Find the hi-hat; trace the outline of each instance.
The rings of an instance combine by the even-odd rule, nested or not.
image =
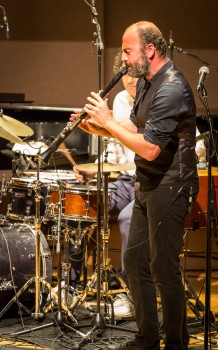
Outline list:
[[[19,136],[25,136],[23,137],[31,136],[35,133],[34,132],[30,127],[23,123],[15,119],[10,117],[3,114],[0,114],[0,127],[4,128],[4,129],[12,134]],[[14,142],[16,142],[15,140]]]
[[[129,170],[133,170],[135,169],[135,165],[125,164],[114,164],[103,162],[105,163],[100,163],[101,168],[103,173],[110,172],[117,172]],[[80,164],[75,166],[75,168],[81,171],[85,171],[96,172],[98,171],[98,163],[88,163],[86,164]]]
[[[21,139],[17,136],[0,125],[0,137],[1,137],[13,143],[22,143],[22,139]]]

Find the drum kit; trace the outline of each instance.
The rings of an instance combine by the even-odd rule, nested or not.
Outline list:
[[[2,180],[1,191],[1,202],[4,196],[8,196],[7,212],[1,215],[0,243],[0,318],[10,309],[13,303],[21,313],[21,309],[39,319],[51,308],[51,299],[57,303],[59,312],[63,309],[75,323],[74,317],[69,310],[69,305],[67,305],[68,295],[71,289],[69,285],[69,272],[70,268],[69,259],[69,241],[77,248],[81,246],[82,239],[90,234],[97,225],[98,206],[97,199],[98,189],[90,182],[84,185],[78,184],[73,171],[57,170],[40,171],[40,149],[46,149],[46,145],[38,142],[24,141],[19,137],[27,137],[33,135],[32,129],[24,124],[1,113],[0,118],[0,137],[4,138],[14,144],[12,152],[19,155],[18,160],[15,155],[15,169],[9,181]],[[102,234],[103,270],[107,268],[108,258],[107,254],[108,248],[108,218],[109,204],[108,177],[111,172],[118,172],[134,168],[127,164],[109,164],[103,161],[101,168],[105,178],[101,192],[103,207],[103,219],[104,233]],[[56,242],[56,253],[58,257],[57,269],[58,295],[51,286],[52,280],[52,268],[51,254],[48,241],[52,239]],[[96,281],[97,276],[95,272],[84,289],[84,294],[78,296],[71,306],[73,312],[81,303],[85,303],[85,299],[90,289]],[[98,163],[76,165],[77,169],[81,171],[97,172]],[[22,168],[20,155],[27,155],[36,166],[31,169]],[[65,300],[62,300],[61,293],[63,274],[63,269],[65,278]],[[64,258],[61,262],[61,241],[64,242]],[[120,280],[124,290],[128,290],[125,284]],[[56,298],[48,298],[49,294],[53,294]],[[35,306],[35,312],[31,311]]]

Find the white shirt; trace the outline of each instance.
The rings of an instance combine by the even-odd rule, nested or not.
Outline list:
[[[134,161],[135,153],[126,147],[115,139],[111,138],[109,143],[107,147],[108,155],[108,162],[114,164],[128,164],[135,165]],[[129,118],[133,106],[134,100],[132,96],[126,91],[128,90],[123,90],[116,95],[113,104],[113,118],[119,123],[124,121]],[[129,170],[122,173],[132,176],[135,174],[135,170]]]
[[[206,150],[204,142],[204,140],[203,139],[196,142],[196,146],[195,149],[198,159],[199,162],[206,162]],[[196,130],[196,136],[199,136],[200,134],[199,130],[198,129],[197,127]]]

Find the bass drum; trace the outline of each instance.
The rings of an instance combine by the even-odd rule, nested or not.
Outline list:
[[[20,289],[33,277],[35,277],[35,262],[36,238],[35,231],[33,226],[19,223],[15,224],[3,223],[0,226],[0,313]],[[52,265],[49,247],[47,242],[42,232],[40,232],[40,253],[41,277],[49,283],[52,281]],[[19,297],[19,301],[30,310],[35,306],[35,281],[33,280],[25,291],[23,291]],[[18,305],[15,301],[10,307],[6,313],[6,315],[17,316],[16,310],[18,311]],[[41,307],[46,300],[48,293],[47,289],[41,284]]]

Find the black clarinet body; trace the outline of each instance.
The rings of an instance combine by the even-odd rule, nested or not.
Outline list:
[[[48,164],[50,159],[59,147],[66,139],[72,132],[81,122],[81,121],[87,117],[87,114],[83,109],[75,121],[71,122],[69,121],[59,135],[51,142],[46,150],[41,154],[39,158],[43,163]],[[128,70],[127,66],[121,68],[119,73],[113,77],[111,81],[106,85],[104,89],[99,92],[100,97],[105,98],[113,87],[117,84],[122,77],[123,75],[127,74]]]

